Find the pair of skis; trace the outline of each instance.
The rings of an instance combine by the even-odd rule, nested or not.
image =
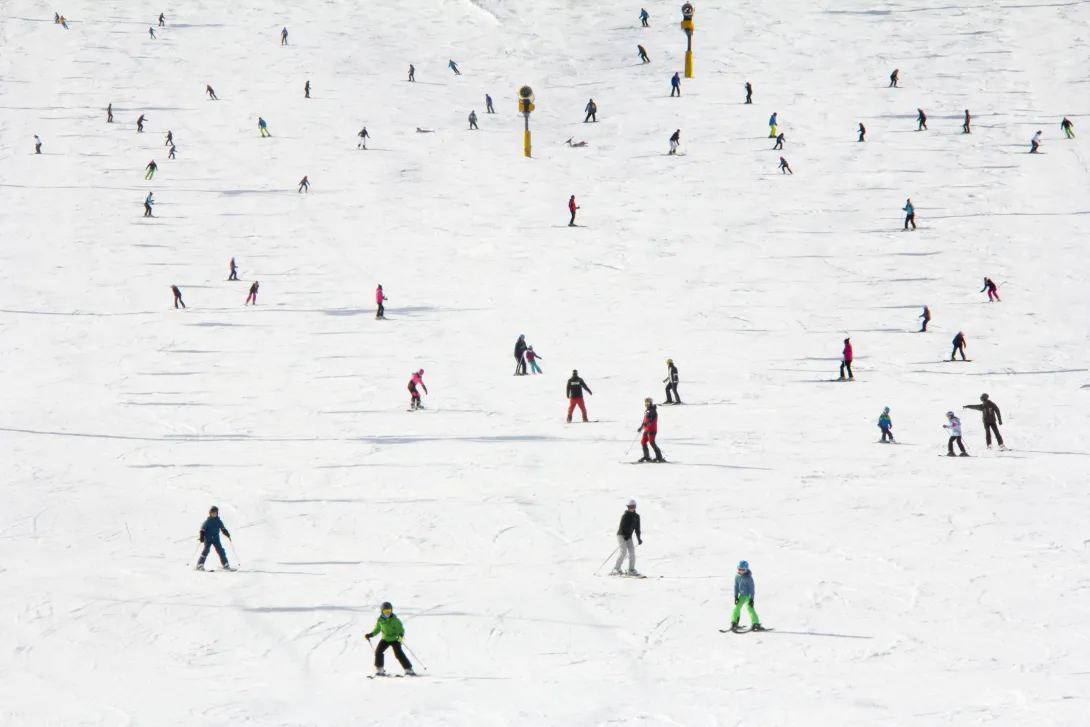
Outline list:
[[[732,633],[739,634],[750,633],[755,630],[751,627],[749,628],[727,629],[719,629],[719,633]],[[757,630],[758,633],[770,631],[774,631],[774,629],[761,627],[761,629]]]

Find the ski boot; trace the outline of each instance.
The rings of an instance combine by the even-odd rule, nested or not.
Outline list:
[[[759,632],[768,630],[759,623],[751,624],[751,630],[755,632]]]
[[[608,575],[613,576],[618,576],[623,575],[623,571],[619,569],[612,569],[609,573]]]
[[[964,457],[969,457],[970,455],[966,452],[961,452],[959,456]]]
[[[642,445],[643,456],[637,461],[642,463],[651,461],[650,453],[646,444]]]
[[[626,576],[633,577],[638,577],[641,575],[637,570],[633,569],[628,569],[625,573]]]
[[[948,457],[952,457],[957,456],[952,452],[954,451],[950,451],[947,455]]]
[[[418,676],[416,673],[412,668],[409,668],[405,670],[405,676],[412,677]]]
[[[734,633],[738,633],[739,632],[738,623],[739,622],[735,621],[733,622],[732,622],[730,627],[730,631]]]
[[[206,570],[203,563],[199,563],[195,566],[195,570],[201,571],[205,571]]]
[[[387,673],[383,666],[376,669],[374,676],[379,677],[383,677],[387,676]]]
[[[227,571],[236,571],[237,569],[233,567],[228,564],[222,564],[222,570]]]

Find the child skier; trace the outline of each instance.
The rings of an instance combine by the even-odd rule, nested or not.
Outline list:
[[[168,159],[175,159],[176,157],[176,148],[177,147],[172,144],[169,151],[168,155]]]
[[[946,415],[949,422],[942,427],[949,430],[950,434],[948,442],[948,456],[953,457],[954,455],[953,447],[956,441],[961,452],[960,456],[967,457],[968,455],[962,441],[962,433],[961,422],[952,411],[947,411]]]
[[[643,452],[643,456],[638,462],[652,462],[648,448],[648,444],[654,450],[655,454],[654,462],[665,462],[664,458],[655,441],[657,436],[657,409],[651,398],[647,397],[644,401],[645,407],[645,413],[641,424],[637,431],[642,433],[641,445]]]
[[[528,346],[525,355],[526,360],[529,365],[531,370],[531,374],[539,374],[543,372],[536,362],[536,360],[542,358],[534,351],[533,346]]]
[[[774,146],[774,150],[782,150],[784,145],[785,139],[785,134],[781,132],[776,138],[776,143]]]
[[[751,572],[747,561],[743,560],[738,563],[738,568],[734,583],[734,591],[735,605],[732,613],[731,632],[739,632],[738,625],[742,609],[747,608],[750,619],[752,631],[762,631],[766,630],[761,625],[755,609],[755,587]]]
[[[425,395],[429,392],[422,379],[425,370],[421,369],[412,374],[408,387],[411,397],[410,406],[410,410],[423,409],[420,393],[417,389],[417,385],[423,388]]]
[[[298,185],[298,192],[301,193],[305,192],[309,192],[309,188],[310,184],[307,176],[305,174]]]
[[[392,603],[384,602],[381,606],[381,612],[373,631],[364,636],[369,642],[376,635],[381,634],[380,642],[374,653],[375,676],[386,676],[384,665],[384,653],[388,648],[392,648],[395,656],[405,672],[405,676],[416,676],[411,663],[403,651],[402,644],[405,633],[404,626],[398,617],[392,613]]]
[[[1039,129],[1035,134],[1031,140],[1031,148],[1030,153],[1038,153],[1039,148],[1041,139],[1042,132]]]
[[[376,290],[375,297],[377,306],[376,319],[384,319],[384,303],[387,299],[384,293],[382,285],[380,283]]]
[[[878,426],[881,431],[881,443],[887,443],[887,436],[890,443],[895,443],[895,441],[891,431],[892,423],[889,413],[890,411],[889,407],[885,407],[878,420]]]
[[[927,326],[930,321],[932,317],[928,306],[924,306],[923,312],[919,318],[923,320],[922,325],[920,332],[927,332]]]
[[[842,354],[842,361],[840,367],[840,373],[839,380],[845,380],[845,370],[849,380],[853,380],[854,376],[852,372],[851,366],[853,359],[853,350],[849,337],[844,340],[844,346]]]
[[[583,390],[585,389],[587,393],[593,395],[593,393],[582,378],[578,376],[578,371],[573,369],[572,375],[566,383],[566,396],[569,401],[569,405],[567,415],[567,423],[571,423],[573,410],[578,406],[582,414],[582,420],[584,423],[589,422],[583,396]]]
[[[258,292],[259,286],[259,281],[254,281],[250,287],[249,290],[248,296],[244,305],[250,304],[251,303],[256,306],[256,300]]]
[[[636,576],[640,575],[635,567],[636,558],[635,553],[635,544],[631,541],[634,533],[637,543],[642,544],[640,517],[636,512],[637,502],[633,499],[628,502],[625,512],[621,518],[617,533],[619,556],[610,575],[623,575]],[[626,572],[622,569],[626,555],[629,560],[629,568]]]
[[[950,361],[954,361],[957,354],[960,353],[963,361],[966,361],[965,350],[967,344],[963,332],[959,331],[952,341],[952,351]]]
[[[678,128],[670,138],[670,148],[669,155],[675,155],[680,144],[680,131]]]
[[[989,303],[990,302],[1001,302],[997,290],[997,286],[990,278],[986,277],[984,279],[984,286],[980,292],[984,292],[987,291]]]
[[[668,376],[663,382],[667,384],[666,389],[666,404],[681,404],[678,388],[679,379],[678,370],[672,359],[668,358],[666,362],[668,369]]]
[[[154,203],[153,197],[153,193],[150,191],[145,200],[144,205],[145,212],[144,213],[144,217],[153,217],[152,210],[152,206]]]
[[[231,571],[235,570],[229,563],[220,539],[221,532],[230,540],[230,534],[219,517],[218,507],[211,506],[208,517],[201,526],[198,540],[205,545],[196,565],[196,570],[205,570],[204,565],[210,550],[214,547],[221,563],[223,570]]]
[[[789,173],[793,175],[793,172],[790,167],[786,159],[782,155],[779,159],[779,165],[778,167],[783,175]]]

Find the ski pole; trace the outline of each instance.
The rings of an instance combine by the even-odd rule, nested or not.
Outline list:
[[[234,558],[236,562],[236,566],[242,565],[241,564],[237,555],[237,551],[235,549],[233,545],[233,541],[228,537],[229,544]]]
[[[194,556],[196,556],[201,547],[202,543],[198,543],[197,548],[193,552],[186,565],[188,567],[192,564]]]
[[[636,442],[640,437],[642,431],[637,433],[637,436],[626,450],[625,455],[627,456]]]
[[[603,563],[595,570],[593,574],[596,575],[609,561],[618,551],[620,546],[616,546],[611,553]]]
[[[423,664],[421,659],[402,641],[402,645],[405,649],[420,666],[426,671],[427,669],[426,665]]]

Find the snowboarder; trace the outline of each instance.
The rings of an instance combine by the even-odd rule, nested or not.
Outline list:
[[[1070,139],[1075,137],[1073,130],[1073,123],[1069,119],[1065,117],[1061,123],[1061,127],[1065,134],[1066,138]]]
[[[969,110],[965,109],[964,115],[963,128],[963,133],[970,134],[971,130],[970,126],[971,118]]]
[[[992,446],[992,433],[994,432],[998,445],[1001,449],[1005,449],[1004,442],[997,425],[1002,425],[1002,418],[1000,410],[990,399],[988,394],[984,393],[980,397],[981,404],[977,405],[967,405],[962,408],[981,411],[983,415],[983,422],[986,434],[986,443],[989,450]]]
[[[881,443],[887,443],[887,436],[890,443],[895,443],[895,441],[891,431],[892,423],[889,413],[890,411],[889,407],[885,407],[878,420],[878,426],[881,431]]]
[[[580,409],[584,423],[589,422],[583,396],[583,390],[585,389],[587,393],[593,395],[593,393],[579,375],[577,370],[572,370],[572,376],[566,381],[566,395],[569,400],[569,404],[567,416],[567,423],[571,423],[572,418],[572,414],[576,406]]]
[[[526,360],[529,364],[532,374],[542,374],[543,372],[536,362],[538,359],[542,358],[534,351],[533,346],[527,346],[525,356]]]
[[[750,82],[747,81],[745,84],[746,99],[743,104],[752,104],[752,98],[753,88]]]
[[[950,361],[954,361],[957,354],[960,352],[963,361],[966,361],[965,350],[967,344],[963,332],[959,331],[954,338],[952,342],[952,351]]]
[[[637,544],[642,545],[642,539],[640,517],[636,512],[637,502],[633,499],[628,502],[625,512],[620,521],[617,533],[619,555],[610,575],[623,575],[636,576],[640,575],[635,566],[636,559],[635,550],[635,545],[632,541],[632,536],[635,535]],[[621,570],[627,555],[629,562],[629,567],[627,571]]]
[[[1038,153],[1039,148],[1041,139],[1042,131],[1038,130],[1035,134],[1031,140],[1031,148],[1030,153]]]
[[[471,112],[468,118],[470,130],[478,130],[477,121],[478,117],[475,113],[475,110],[471,110]]]
[[[842,361],[840,365],[840,373],[839,380],[845,380],[845,373],[846,371],[848,380],[854,379],[851,366],[853,359],[853,350],[849,337],[844,340],[844,347],[842,353]]]
[[[173,144],[173,140],[172,131],[168,130],[167,134],[166,134],[164,146],[169,146]]]
[[[776,138],[776,143],[773,150],[782,150],[785,140],[785,134],[781,132]]]
[[[238,281],[236,262],[234,256],[230,260],[229,266],[230,268],[228,281]]]
[[[527,345],[524,334],[520,334],[514,348],[514,355],[516,359],[516,364],[515,375],[526,375],[526,364],[524,356],[527,349]]]
[[[304,87],[305,99],[309,99],[310,97],[310,89],[311,89],[309,80],[307,80]]]
[[[638,44],[638,53],[639,57],[644,64],[650,63],[650,60],[648,56],[646,51],[643,46]]]
[[[415,82],[415,68],[413,64],[409,64],[408,79],[409,82]]]
[[[490,114],[494,114],[496,113],[493,106],[493,101],[491,96],[486,93],[486,113]]]
[[[858,142],[864,142],[865,140],[866,129],[863,123],[861,121],[858,126],[858,131],[859,135]]]
[[[586,123],[592,121],[597,122],[596,118],[597,106],[593,99],[591,98],[585,108],[586,116],[583,123]]]
[[[950,431],[950,436],[948,442],[948,456],[955,457],[953,447],[956,442],[963,457],[969,456],[963,444],[961,422],[951,410],[946,413],[948,423],[942,426]]]
[[[199,540],[204,546],[196,565],[196,570],[205,570],[204,565],[210,550],[214,547],[221,563],[223,570],[235,570],[229,564],[226,554],[220,540],[221,531],[230,541],[231,536],[219,516],[218,507],[212,506],[209,511],[208,517],[201,526],[199,534]]]
[[[668,369],[668,376],[663,382],[667,384],[666,389],[666,404],[682,404],[678,391],[679,377],[678,370],[671,358],[667,358],[666,362]]]
[[[152,210],[152,206],[154,203],[153,197],[153,193],[149,192],[145,200],[144,205],[145,212],[144,213],[144,217],[153,217]]]
[[[34,143],[35,150],[35,154],[41,154],[42,143],[38,135],[34,134],[35,145]]]
[[[155,172],[158,168],[156,163],[153,159],[146,167],[146,173],[145,180],[149,180],[153,178]]]
[[[113,123],[112,102],[108,104],[107,111],[107,123]]]
[[[411,397],[410,406],[410,410],[423,409],[420,392],[417,389],[417,384],[421,387],[426,395],[428,392],[427,388],[423,381],[422,377],[424,373],[424,369],[420,369],[412,375],[408,387]]]
[[[381,284],[378,284],[375,295],[377,307],[375,319],[384,319],[384,303],[388,298],[386,297]]]
[[[366,141],[369,136],[366,127],[363,128],[357,135],[362,141],[358,144],[358,148],[366,150]]]
[[[895,69],[890,76],[890,83],[888,87],[898,87],[899,77],[899,69]]]
[[[574,195],[571,195],[569,200],[568,207],[570,214],[569,228],[575,226],[576,212],[579,208],[576,203]]]
[[[299,193],[308,192],[310,184],[306,175],[299,181],[298,190]]]
[[[209,96],[210,100],[218,100],[218,99],[214,90],[211,86],[206,84],[206,94]]]
[[[914,231],[916,228],[914,206],[911,202],[910,198],[907,198],[906,204],[903,208],[906,214],[904,226],[904,230],[908,230],[910,222]]]
[[[411,663],[404,653],[402,644],[405,633],[404,626],[398,617],[393,614],[392,603],[384,602],[381,606],[381,613],[372,632],[365,635],[369,643],[374,636],[381,633],[381,639],[374,651],[374,664],[376,671],[376,676],[386,676],[384,665],[384,653],[388,648],[392,648],[395,656],[407,676],[416,676]]]
[[[988,277],[984,277],[984,286],[980,292],[984,292],[987,291],[989,302],[1001,302],[997,290],[997,285]]]
[[[170,285],[174,298],[174,308],[177,309],[180,305],[184,310],[186,307],[182,298],[182,294],[179,288],[175,285]]]
[[[461,75],[456,63],[451,59],[448,63],[448,67],[453,71],[455,75]]]
[[[282,46],[288,45],[288,31],[285,26],[280,33],[280,40]]]
[[[789,173],[793,175],[793,172],[790,167],[786,159],[782,155],[779,159],[779,165],[778,167],[783,175]]]
[[[176,157],[176,147],[172,144],[168,153],[168,159],[175,159]]]
[[[657,407],[655,406],[651,397],[647,397],[644,401],[645,407],[645,413],[641,424],[637,431],[642,432],[641,445],[644,455],[638,462],[652,462],[648,449],[648,444],[654,450],[655,454],[654,462],[665,462],[663,456],[656,443],[658,419]]]
[[[161,12],[159,17],[158,19],[158,23],[159,27],[164,27],[165,25],[165,14]]]
[[[642,27],[649,27],[649,15],[645,8],[641,8],[639,19],[640,17]]]
[[[923,312],[919,318],[922,319],[922,326],[919,332],[927,332],[927,326],[931,319],[931,314],[928,306],[924,306]]]
[[[144,129],[143,130],[143,125],[146,117],[142,113],[137,120],[137,129],[138,133],[142,133]]]
[[[774,112],[770,117],[768,123],[770,130],[769,138],[776,138],[778,134],[777,135],[778,116],[778,112]]]
[[[260,136],[263,138],[266,137],[271,136],[267,129],[267,124],[265,120],[260,116],[258,122]]]
[[[927,130],[927,124],[926,126],[927,117],[925,113],[922,109],[918,108],[918,117],[917,115],[918,126],[917,131],[923,130]]]
[[[731,619],[731,632],[737,632],[742,609],[746,607],[751,623],[751,630],[759,632],[766,630],[761,625],[755,609],[755,587],[751,572],[747,561],[743,560],[739,562],[734,584],[734,593],[735,603]]]
[[[259,288],[259,281],[254,281],[250,286],[248,295],[244,305],[247,305],[251,303],[256,306],[257,295]]]
[[[671,92],[670,96],[672,97],[676,96],[680,97],[681,93],[681,83],[679,73],[675,72],[671,79]]]
[[[670,150],[668,154],[675,155],[680,144],[680,131],[678,128],[670,138]]]
[[[149,32],[151,40],[152,39],[156,39],[155,31],[154,27],[149,27]]]

